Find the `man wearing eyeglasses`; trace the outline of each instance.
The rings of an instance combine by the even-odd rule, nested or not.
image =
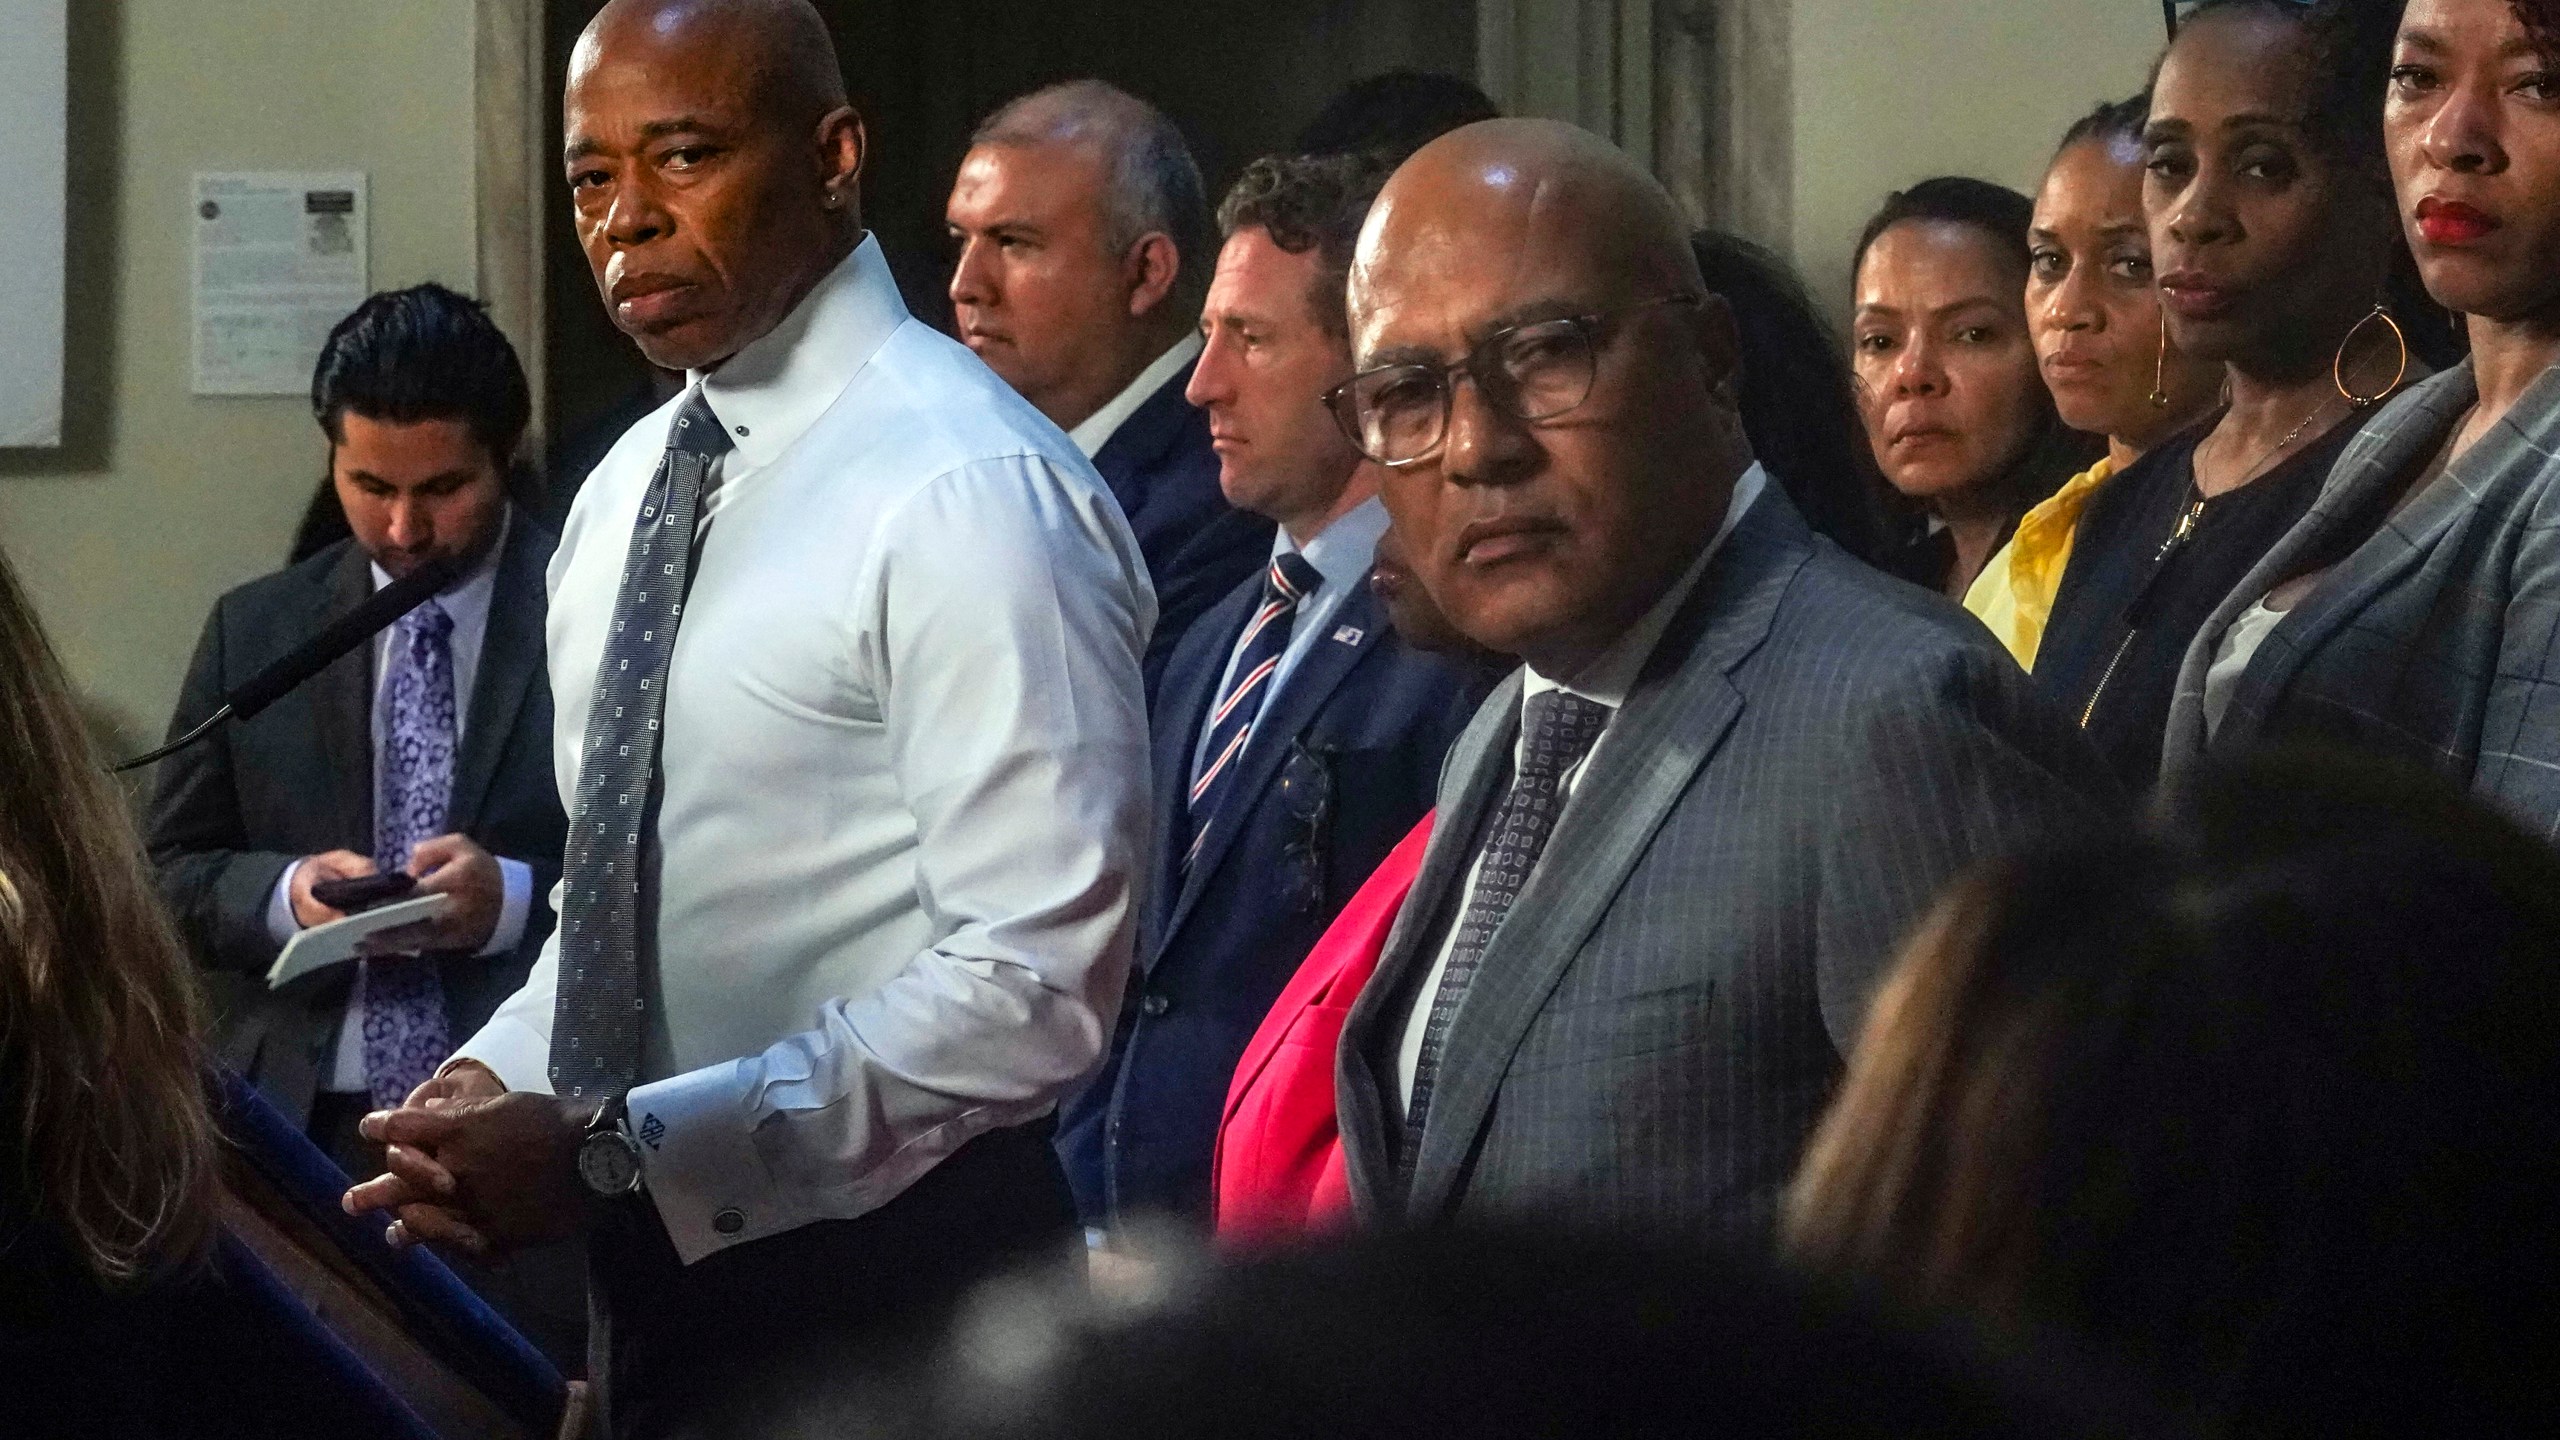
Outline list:
[[[1187,395],[1207,416],[1227,501],[1278,526],[1262,571],[1233,590],[1175,645],[1156,697],[1153,750],[1155,842],[1133,976],[1105,1066],[1062,1110],[1058,1145],[1088,1229],[1097,1233],[1146,1213],[1205,1221],[1218,1127],[1232,1072],[1263,1016],[1343,904],[1430,806],[1445,751],[1485,690],[1474,670],[1406,646],[1366,581],[1386,518],[1376,478],[1321,399],[1351,371],[1342,297],[1353,244],[1385,170],[1378,160],[1348,157],[1265,159],[1250,165],[1218,212],[1224,236],[1201,322],[1204,343]]]
[[[1419,151],[1387,184],[1363,231],[1348,288],[1356,376],[1329,396],[1349,435],[1385,472],[1383,495],[1421,583],[1461,632],[1527,665],[1496,690],[1449,755],[1432,844],[1375,976],[1350,1015],[1337,1063],[1341,1121],[1356,1206],[1378,1224],[1538,1217],[1558,1224],[1750,1240],[1764,1234],[1799,1150],[1840,1075],[1872,988],[1896,943],[1950,876],[2056,827],[2093,819],[2114,797],[2096,758],[1975,622],[1942,600],[1871,571],[1816,537],[1752,456],[1734,405],[1738,344],[1726,305],[1705,291],[1676,208],[1658,184],[1605,141],[1549,121],[1489,121]]]

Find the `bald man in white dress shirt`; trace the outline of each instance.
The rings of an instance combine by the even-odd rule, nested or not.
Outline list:
[[[407,1107],[367,1118],[367,1132],[394,1145],[391,1173],[349,1193],[350,1209],[394,1211],[395,1235],[481,1252],[585,1227],[610,1434],[763,1433],[994,1266],[1072,1236],[1072,1208],[1045,1135],[1056,1101],[1100,1056],[1130,959],[1133,878],[1144,848],[1147,753],[1139,663],[1154,613],[1142,559],[1118,507],[1075,445],[964,349],[909,317],[857,204],[864,140],[819,18],[802,0],[615,0],[591,23],[571,59],[565,130],[579,232],[615,320],[655,363],[688,371],[686,392],[624,436],[581,491],[550,572],[556,762],[572,820],[555,938],[528,983]]]

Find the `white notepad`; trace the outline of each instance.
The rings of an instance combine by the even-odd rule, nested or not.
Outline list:
[[[417,896],[368,910],[301,931],[287,943],[268,972],[267,983],[274,990],[308,973],[356,958],[358,943],[372,934],[440,917],[452,905],[452,896],[438,893]]]

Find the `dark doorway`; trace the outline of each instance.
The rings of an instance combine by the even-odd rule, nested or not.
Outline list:
[[[879,235],[912,310],[934,324],[948,326],[949,308],[943,292],[950,257],[940,216],[948,188],[975,123],[1001,102],[1056,79],[1097,75],[1161,105],[1185,131],[1214,199],[1251,157],[1280,148],[1332,92],[1354,79],[1406,66],[1472,76],[1475,62],[1475,0],[929,0],[897,5],[819,0],[836,33],[840,58],[874,145],[863,188],[866,221]],[[549,433],[568,447],[609,427],[647,383],[646,366],[606,319],[572,235],[564,196],[547,217]],[[552,0],[546,71],[555,155],[559,95],[568,49],[597,4],[592,0]]]

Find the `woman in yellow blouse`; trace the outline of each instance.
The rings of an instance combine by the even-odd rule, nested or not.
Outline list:
[[[2030,669],[2084,509],[2101,484],[2148,448],[2197,420],[2216,399],[2222,368],[2171,349],[2161,324],[2141,195],[2141,132],[2146,119],[2147,96],[2100,106],[2068,130],[2035,199],[2025,304],[2039,367],[2065,425],[2108,437],[2108,454],[2023,515],[2009,543],[1994,554],[1964,595],[1964,604]]]

